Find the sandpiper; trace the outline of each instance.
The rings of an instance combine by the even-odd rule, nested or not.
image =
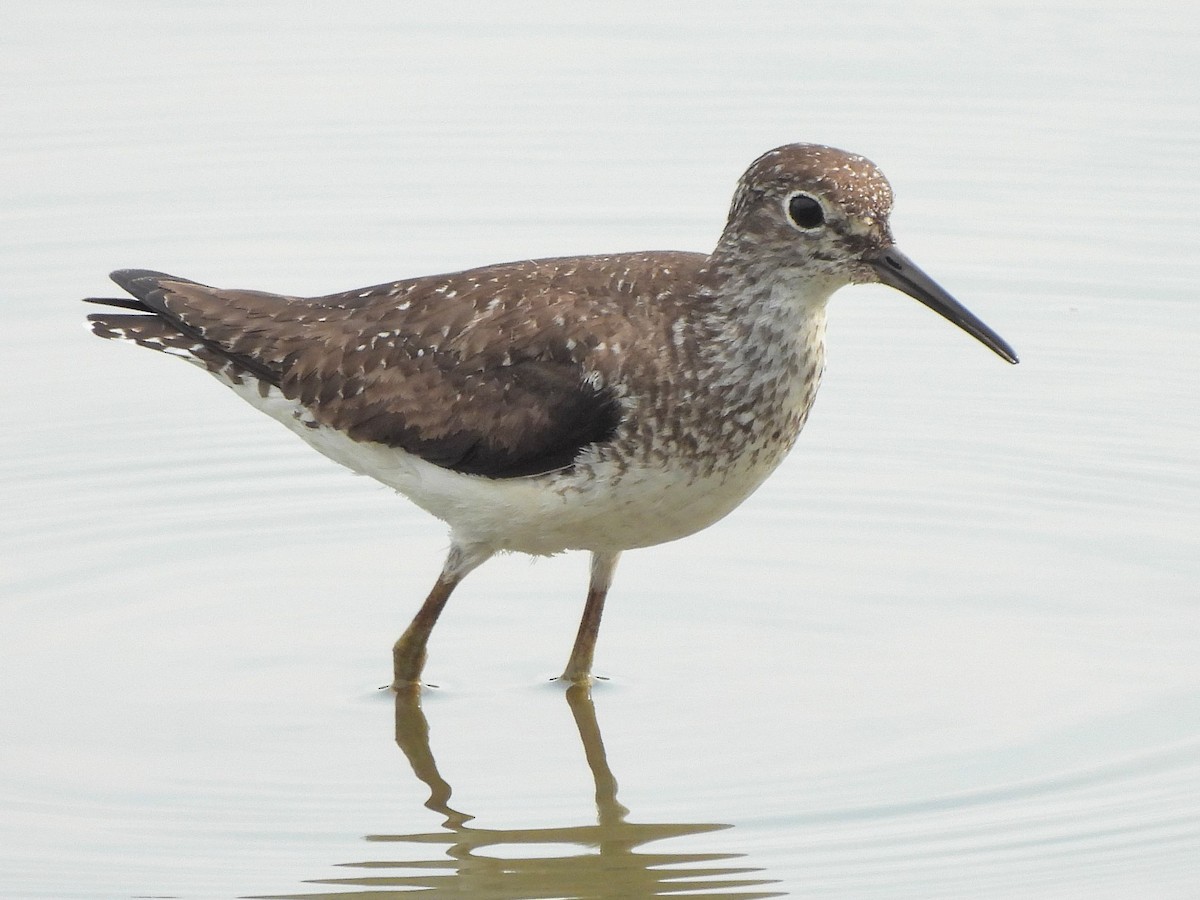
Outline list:
[[[393,688],[419,683],[431,630],[451,593],[467,574],[499,551],[546,555],[572,549],[591,551],[590,581],[584,612],[563,680],[589,682],[602,610],[620,552],[675,540],[712,525],[748,497],[787,455],[807,417],[823,371],[827,300],[839,287],[880,281],[917,299],[1014,364],[1018,358],[1004,340],[948,294],[895,247],[888,223],[893,191],[875,165],[861,156],[815,144],[791,144],[769,151],[749,166],[736,188],[724,230],[712,253],[641,252],[521,261],[410,279],[310,299],[213,287],[151,270],[120,270],[111,277],[134,298],[88,298],[125,311],[90,315],[96,335],[130,341],[196,363],[331,459],[399,491],[450,526],[451,544],[440,577],[393,651]]]

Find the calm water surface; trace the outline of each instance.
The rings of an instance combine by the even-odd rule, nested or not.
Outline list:
[[[388,897],[411,891],[469,897],[1194,897],[1200,895],[1200,373],[1197,13],[1183,4],[921,2],[905,5],[692,4],[685,17],[639,3],[593,11],[511,2],[438,10],[401,4],[49,3],[7,11],[0,65],[6,113],[0,152],[0,358],[6,426],[0,433],[0,896],[20,898]],[[1014,369],[899,294],[875,287],[848,288],[833,301],[828,379],[797,451],[754,499],[705,534],[623,559],[598,650],[602,682],[588,698],[548,683],[568,652],[583,599],[586,559],[496,559],[465,583],[435,633],[427,675],[439,685],[416,701],[377,690],[390,677],[388,649],[439,570],[444,529],[381,487],[341,471],[187,365],[88,337],[77,297],[108,293],[108,269],[147,265],[219,284],[313,294],[528,255],[712,246],[736,178],[759,152],[792,139],[828,142],[871,155],[894,181],[899,245],[1016,346],[1024,361]]]

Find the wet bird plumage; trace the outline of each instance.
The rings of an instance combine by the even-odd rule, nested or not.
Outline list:
[[[577,548],[594,553],[587,611],[565,677],[586,680],[603,602],[619,552],[675,539],[707,527],[737,506],[768,476],[791,448],[808,414],[824,366],[825,301],[847,283],[883,281],[910,293],[1015,363],[1009,347],[895,250],[887,224],[892,191],[878,170],[862,157],[818,145],[789,145],[760,156],[739,182],[723,234],[712,254],[656,252],[521,261],[309,298],[214,288],[154,271],[123,270],[112,277],[136,299],[96,300],[131,311],[91,315],[94,332],[178,355],[202,366],[327,456],[395,488],[451,526],[452,548],[437,586],[395,650],[395,684],[417,680],[429,631],[453,588],[469,571],[499,550],[546,554]]]

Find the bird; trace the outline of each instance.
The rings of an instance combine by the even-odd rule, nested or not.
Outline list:
[[[890,231],[893,189],[875,164],[862,156],[820,144],[792,143],[759,155],[737,182],[723,230],[712,252],[654,251],[519,260],[308,298],[213,286],[155,271],[125,268],[110,276],[129,296],[84,298],[110,308],[88,316],[93,333],[181,357],[205,370],[328,458],[391,487],[449,526],[450,544],[439,576],[392,652],[393,690],[420,686],[431,631],[455,588],[469,573],[499,552],[545,556],[578,549],[592,554],[584,609],[562,681],[590,685],[601,617],[620,554],[689,536],[719,521],[753,493],[790,452],[808,416],[825,367],[826,304],[835,291],[850,284],[883,283],[919,301],[1015,365],[1014,349],[899,250]]]

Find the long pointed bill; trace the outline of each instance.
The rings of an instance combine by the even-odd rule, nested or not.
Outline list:
[[[953,298],[906,256],[894,247],[890,247],[865,260],[875,269],[880,282],[899,290],[922,303],[971,335],[1010,363],[1016,364],[1018,359],[1010,345],[972,313]]]

